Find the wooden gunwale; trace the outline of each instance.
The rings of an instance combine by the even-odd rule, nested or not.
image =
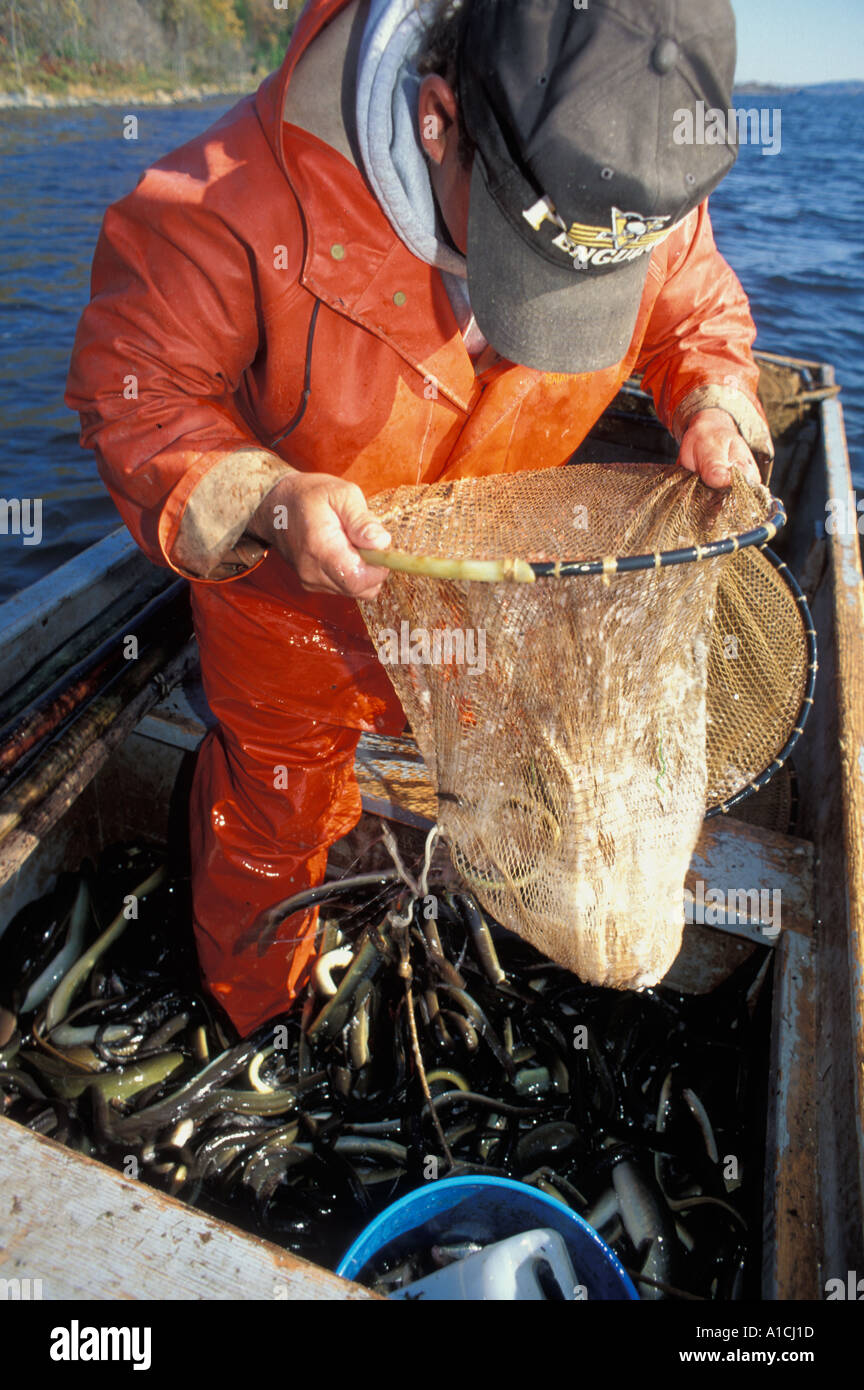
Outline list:
[[[855,1056],[856,1136],[859,1153],[859,1197],[864,1211],[864,579],[857,528],[852,534],[837,530],[831,536],[835,647],[837,664],[835,691],[838,707],[840,770],[843,799],[843,823],[849,911],[849,986],[854,1024],[853,1044]],[[834,398],[821,403],[822,428],[826,461],[828,498],[845,500],[853,492],[842,413],[838,400]],[[834,368],[826,365],[822,370],[824,384],[834,385]]]

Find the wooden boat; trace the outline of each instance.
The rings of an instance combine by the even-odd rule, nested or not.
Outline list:
[[[829,1281],[864,1268],[864,597],[855,505],[833,368],[824,364],[760,353],[762,392],[778,451],[771,489],[786,501],[790,520],[777,545],[810,600],[818,636],[820,668],[811,720],[794,753],[800,808],[793,835],[778,808],[788,807],[788,785],[766,789],[727,817],[706,822],[687,882],[782,890],[782,929],[776,938],[765,1155],[762,1290],[765,1299],[822,1299]],[[6,1191],[0,1223],[6,1280],[41,1280],[43,1297],[220,1298],[365,1298],[368,1291],[0,1118]],[[0,847],[0,931],[23,905],[48,890],[58,873],[119,838],[169,839],[183,833],[182,804],[190,763],[210,717],[198,683],[194,644],[185,640],[160,652],[156,671],[144,675],[69,748],[62,775],[19,810]],[[93,648],[174,578],[151,567],[122,528],[0,607],[0,686],[34,708],[42,693],[74,661],[86,667]],[[435,815],[435,805],[420,757],[409,740],[362,739],[356,763],[366,813],[422,829]],[[604,460],[674,458],[674,445],[636,384],[626,386],[576,456]],[[755,920],[736,920],[722,926],[689,925],[669,982],[696,993],[710,988],[766,939]]]

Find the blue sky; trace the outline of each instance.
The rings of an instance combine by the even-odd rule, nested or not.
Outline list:
[[[737,80],[798,84],[836,80],[864,80],[864,3],[860,0],[732,0],[737,22],[738,46]]]

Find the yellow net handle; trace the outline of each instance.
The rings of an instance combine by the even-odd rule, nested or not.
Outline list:
[[[412,555],[398,550],[377,550],[357,548],[361,558],[368,564],[417,575],[442,579],[495,583],[509,581],[523,583],[536,583],[536,576],[530,564],[522,559],[481,560]]]

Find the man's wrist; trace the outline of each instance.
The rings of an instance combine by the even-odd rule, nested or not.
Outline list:
[[[714,427],[727,427],[731,425],[737,434],[742,435],[737,420],[730,412],[720,407],[707,407],[696,411],[688,418],[685,428],[685,432],[695,424],[700,423]]]
[[[275,525],[276,507],[284,504],[285,485],[287,479],[296,471],[287,467],[285,473],[278,477],[269,492],[264,496],[247,524],[246,535],[268,546],[273,545],[275,538]]]
[[[768,480],[774,453],[770,433],[763,413],[745,392],[730,384],[706,384],[692,389],[675,410],[669,426],[679,445],[696,416],[710,410],[720,410],[732,420],[738,433],[747,445],[756,460],[763,482]]]

